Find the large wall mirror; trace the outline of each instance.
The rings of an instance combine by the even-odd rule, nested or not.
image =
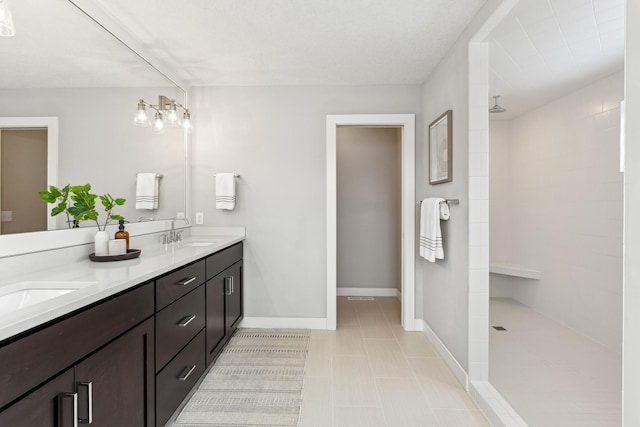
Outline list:
[[[53,222],[49,217],[51,207],[40,200],[37,191],[51,184],[61,187],[67,184],[77,185],[90,183],[95,194],[107,193],[128,200],[115,211],[132,223],[169,218],[186,211],[185,135],[182,128],[167,127],[163,134],[154,133],[151,128],[134,126],[133,119],[139,98],[155,105],[160,94],[184,103],[185,92],[68,0],[20,0],[9,3],[16,28],[15,37],[0,37],[0,166],[0,209],[3,213],[3,220],[0,224],[0,242],[4,235],[67,228],[66,216],[60,214]],[[159,204],[156,210],[136,210],[136,177],[141,171],[162,174],[159,186]],[[96,226],[90,223],[81,223],[81,227]]]

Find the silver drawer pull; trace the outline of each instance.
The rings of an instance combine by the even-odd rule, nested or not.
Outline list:
[[[196,280],[196,277],[192,277],[190,278],[185,278],[177,282],[176,285],[183,286],[185,286],[191,283]]]
[[[177,322],[177,326],[181,327],[185,327],[186,326],[196,318],[196,315],[190,315],[192,316],[187,316],[184,318],[178,323]]]
[[[92,382],[80,382],[77,387],[85,387],[87,390],[87,418],[79,419],[80,423],[85,424],[92,424],[93,419],[92,412]]]
[[[186,381],[187,379],[195,369],[196,367],[196,365],[194,365],[190,368],[185,368],[185,369],[187,372],[183,374],[181,373],[179,377],[178,378],[179,381]]]
[[[66,398],[71,398],[73,404],[72,409],[73,407],[73,412],[72,416],[73,418],[73,422],[72,427],[78,427],[78,397],[77,393],[60,393],[58,399],[58,419],[59,417],[58,425],[62,427],[67,424],[64,423],[63,416],[64,412],[63,407],[63,400]]]

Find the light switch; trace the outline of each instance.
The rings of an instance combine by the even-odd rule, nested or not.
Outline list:
[[[12,220],[12,211],[1,211],[1,217],[0,221],[3,222],[11,222]]]

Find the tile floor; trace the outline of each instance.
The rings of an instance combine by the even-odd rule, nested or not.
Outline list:
[[[490,382],[531,427],[594,426],[601,427],[621,425],[621,355],[541,315],[511,299],[490,298],[490,321],[492,326],[504,326],[508,331],[499,332],[490,327]]]
[[[373,301],[350,301],[345,297],[338,297],[337,331],[313,330],[311,335],[303,393],[303,400],[300,422],[300,427],[402,427],[458,427],[491,425],[458,382],[422,332],[404,332],[400,323],[400,304],[397,298],[377,298]]]

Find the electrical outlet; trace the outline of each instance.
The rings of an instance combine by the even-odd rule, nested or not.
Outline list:
[[[0,221],[3,222],[11,222],[12,220],[12,211],[1,211],[1,216]]]
[[[204,222],[204,213],[202,212],[197,212],[196,215],[196,224],[198,225],[202,225]]]

